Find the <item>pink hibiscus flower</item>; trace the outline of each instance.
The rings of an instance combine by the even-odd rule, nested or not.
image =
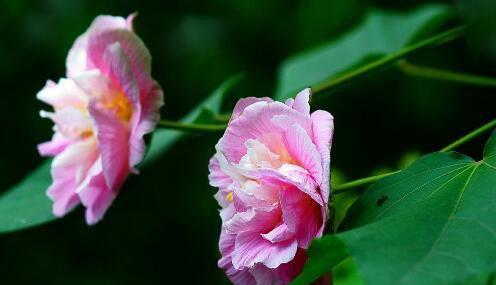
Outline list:
[[[225,133],[216,146],[217,151],[210,162],[210,185],[220,188],[215,196],[221,207],[222,231],[220,238],[221,259],[219,265],[234,284],[287,284],[300,273],[306,260],[306,250],[313,239],[322,236],[327,218],[327,210],[329,194],[330,149],[333,133],[333,118],[330,113],[319,110],[311,114],[309,103],[311,89],[305,89],[284,104],[267,98],[248,98],[238,101]]]
[[[159,110],[163,103],[163,94],[161,88],[151,77],[151,56],[143,43],[133,31],[132,25],[134,14],[125,19],[121,17],[100,16],[95,19],[88,30],[77,39],[70,51],[66,62],[67,78],[60,79],[58,83],[48,81],[45,87],[37,94],[37,98],[53,107],[53,112],[40,111],[42,117],[50,118],[54,123],[54,135],[51,141],[40,144],[38,148],[41,155],[54,157],[51,170],[53,182],[46,193],[53,201],[53,213],[57,216],[63,216],[81,202],[86,208],[86,220],[88,224],[94,224],[100,220],[116,196],[130,172],[138,173],[135,167],[143,159],[145,152],[144,135],[152,132],[160,118]]]

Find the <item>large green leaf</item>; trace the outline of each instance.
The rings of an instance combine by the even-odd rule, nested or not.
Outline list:
[[[375,58],[394,53],[413,39],[419,39],[419,33],[424,34],[427,28],[432,28],[433,23],[439,24],[439,19],[450,13],[449,7],[438,5],[430,5],[408,13],[390,12],[378,10],[371,10],[363,22],[353,30],[342,37],[313,50],[295,56],[284,62],[279,71],[278,78],[278,84],[275,96],[279,101],[294,95],[298,91],[309,86],[314,86],[328,79],[333,78],[354,67],[363,66],[371,57]]]
[[[28,227],[46,222],[55,219],[52,213],[52,206],[51,202],[46,195],[46,190],[51,183],[50,168],[51,160],[47,159],[38,168],[30,173],[19,183],[11,188],[4,194],[0,198],[0,232],[8,232]]]
[[[50,168],[50,164],[51,160],[45,160],[37,169],[25,176],[21,182],[7,190],[7,192],[0,197],[0,233],[10,232],[49,222],[56,219],[52,214],[52,204],[46,195],[46,190],[51,183]],[[154,133],[148,153],[140,168],[147,166],[164,154],[171,146],[186,134],[179,131],[161,129],[157,129]],[[187,122],[195,122],[204,109],[216,113],[220,112],[223,96],[242,78],[238,75],[226,81],[207,98],[185,117],[182,121]]]
[[[365,193],[352,207],[342,226],[348,231],[319,240],[310,249],[310,261],[302,276],[293,284],[308,284],[314,278],[326,271],[317,272],[316,268],[333,268],[343,257],[343,251],[353,257],[366,284],[444,284],[463,283],[473,277],[496,271],[496,131],[487,142],[483,160],[477,161],[458,153],[434,153],[421,158],[404,171],[381,180],[368,189]],[[327,251],[313,256],[312,252]]]

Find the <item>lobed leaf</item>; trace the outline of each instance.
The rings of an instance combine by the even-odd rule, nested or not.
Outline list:
[[[434,153],[422,157],[405,170],[379,181],[368,189],[351,208],[343,223],[345,232],[316,241],[309,252],[310,260],[302,275],[315,277],[326,272],[322,268],[333,268],[344,250],[355,260],[359,271],[366,284],[463,284],[475,276],[483,276],[496,271],[496,203],[496,131],[486,144],[483,160],[477,161],[456,152],[446,153]],[[309,284],[313,280],[301,278],[296,284]],[[313,254],[317,248],[328,253]]]

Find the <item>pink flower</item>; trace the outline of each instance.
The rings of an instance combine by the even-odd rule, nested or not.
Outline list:
[[[222,229],[220,240],[221,259],[218,266],[223,268],[233,284],[287,284],[299,274],[306,260],[306,250],[313,239],[322,235],[327,218],[327,210],[329,194],[330,149],[333,133],[333,118],[331,114],[320,110],[310,114],[309,100],[311,93],[311,89],[305,89],[284,104],[267,98],[248,98],[238,101],[225,133],[216,146],[217,152],[210,161],[210,185],[220,188],[215,196],[221,207]]]
[[[54,156],[51,171],[53,182],[47,193],[54,203],[52,212],[57,216],[63,216],[81,202],[86,208],[86,220],[88,224],[94,224],[100,220],[116,196],[130,172],[138,173],[135,167],[143,158],[145,153],[144,135],[152,132],[160,118],[159,110],[163,103],[163,94],[161,88],[151,77],[151,57],[146,47],[133,31],[132,25],[134,14],[125,19],[120,17],[100,16],[95,19],[88,30],[77,39],[70,51],[66,62],[67,78],[60,79],[58,83],[48,81],[45,87],[37,94],[37,98],[53,107],[53,112],[40,111],[42,117],[50,118],[55,124],[53,139],[38,146],[40,154],[46,156]]]

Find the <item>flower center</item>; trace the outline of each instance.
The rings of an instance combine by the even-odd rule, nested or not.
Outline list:
[[[107,101],[102,104],[103,107],[108,109],[113,110],[119,119],[126,122],[130,122],[131,119],[133,114],[133,110],[132,105],[127,98],[122,92],[118,92],[117,94],[113,96],[113,98]]]

